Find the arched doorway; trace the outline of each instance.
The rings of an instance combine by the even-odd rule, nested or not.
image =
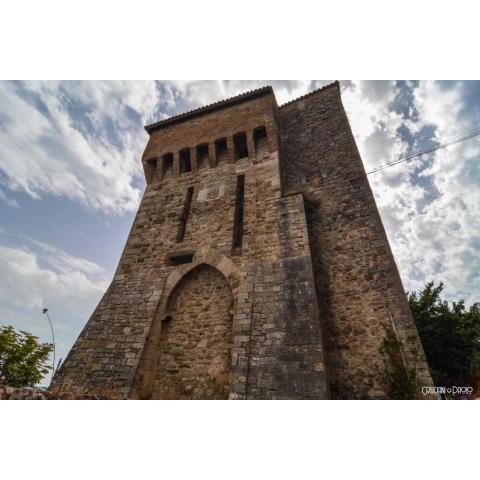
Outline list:
[[[161,314],[163,318],[159,319],[162,323],[157,345],[157,364],[154,368],[153,385],[151,398],[162,399],[227,399],[229,392],[229,382],[231,359],[233,311],[234,302],[232,291],[227,280],[221,272],[207,264],[200,264],[184,276],[176,286],[168,301],[166,309]]]

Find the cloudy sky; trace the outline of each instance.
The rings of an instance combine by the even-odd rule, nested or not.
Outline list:
[[[50,339],[49,326],[40,309],[49,307],[57,338],[57,358],[65,356],[110,282],[145,187],[140,160],[147,138],[143,125],[266,84],[273,85],[279,105],[330,82],[326,81],[211,81],[119,82],[0,82],[0,279],[0,323],[31,331],[45,341]],[[420,289],[428,280],[443,281],[447,299],[464,298],[468,304],[480,299],[480,136],[368,176],[406,289]],[[480,82],[341,81],[343,101],[367,171],[381,164],[435,145],[480,125]]]

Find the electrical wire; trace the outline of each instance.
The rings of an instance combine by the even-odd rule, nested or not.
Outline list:
[[[404,155],[400,157],[396,161],[383,164],[376,167],[372,170],[366,173],[369,175],[377,172],[389,167],[408,161],[426,154],[431,153],[437,150],[442,149],[460,142],[467,140],[476,136],[480,135],[480,126],[470,130],[454,136],[448,139],[443,142],[436,145],[419,151],[412,154]]]

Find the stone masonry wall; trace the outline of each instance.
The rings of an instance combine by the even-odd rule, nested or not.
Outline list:
[[[322,331],[318,310],[303,200],[302,194],[277,199],[272,210],[277,213],[272,220],[276,225],[274,232],[278,232],[278,244],[274,250],[276,254],[269,262],[267,255],[257,261],[255,268],[255,284],[253,308],[249,374],[248,381],[248,398],[305,399],[317,399],[328,398],[328,386],[325,373]],[[264,248],[270,248],[276,239],[276,234],[264,239]]]
[[[397,268],[340,98],[339,84],[337,83],[281,107],[279,113],[281,128],[284,193],[304,192],[307,220],[320,312],[323,320],[327,368],[333,398],[384,398],[387,394],[382,374],[384,366],[379,350],[387,326],[393,322],[406,347],[406,356],[411,361],[410,348],[415,347],[419,352],[419,376],[422,384],[432,384],[421,344],[411,315]]]
[[[232,398],[311,398],[325,395],[322,350],[311,336],[308,343],[295,326],[309,321],[321,328],[316,309],[303,310],[303,302],[314,294],[309,255],[306,249],[305,219],[303,210],[294,199],[281,200],[281,193],[275,97],[268,94],[240,104],[152,132],[143,157],[147,187],[112,284],[84,329],[54,381],[54,390],[59,393],[102,394],[117,398],[174,397],[210,398],[227,394]],[[189,372],[194,364],[185,355],[177,367],[170,366],[182,391],[175,390],[171,384],[162,390],[160,375],[156,369],[165,348],[161,322],[167,313],[171,279],[203,261],[227,276],[233,271],[234,282],[229,278],[234,297],[228,388],[222,392],[205,384],[195,384]],[[244,175],[243,235],[240,249],[233,246],[234,216],[238,175]],[[233,137],[240,132],[246,133],[248,156],[238,159],[234,157]],[[194,188],[182,241],[178,241],[179,226],[184,215],[188,189]],[[190,297],[193,310],[207,308],[205,294],[200,291]],[[190,148],[191,171],[182,173],[180,167],[180,153]],[[193,256],[192,264],[175,265],[175,254],[186,252]],[[282,219],[285,215],[301,229],[286,236]],[[305,296],[295,296],[296,282],[286,278],[287,274],[305,282]],[[218,160],[215,153],[215,140],[226,139],[227,151]],[[257,127],[264,127],[268,136],[256,145],[253,133]],[[173,157],[173,169],[164,175],[163,161],[171,153]],[[208,157],[197,158],[198,145],[208,145]],[[207,339],[213,338],[218,325],[214,322],[208,325]],[[179,328],[173,315],[171,329]],[[295,311],[304,313],[297,318],[292,315]],[[185,312],[192,312],[185,302]],[[317,392],[315,384],[323,385]],[[190,352],[196,358],[196,349]]]
[[[46,389],[39,387],[13,387],[5,385],[0,385],[0,400],[97,400],[110,399],[106,396],[84,395],[77,396],[70,394],[66,394],[58,396]]]
[[[12,387],[4,385],[0,385],[0,400],[46,400],[50,399],[50,395],[48,391],[44,389],[35,388],[27,387]]]
[[[191,271],[181,281],[170,300],[166,315],[162,320],[162,330],[158,341],[159,356],[151,399],[227,399],[229,394],[229,381],[232,341],[233,295],[226,279],[218,270],[204,264]]]
[[[380,347],[385,327],[393,323],[407,346],[416,346],[420,353],[420,380],[427,385],[431,380],[395,263],[340,98],[337,83],[279,108],[272,91],[265,89],[229,102],[153,127],[142,160],[147,186],[113,281],[54,379],[52,393],[56,397],[93,395],[111,398],[330,398],[386,398]],[[238,224],[239,200],[239,176],[243,176],[243,223]],[[244,137],[246,144],[234,141]],[[234,241],[241,231],[241,242]]]

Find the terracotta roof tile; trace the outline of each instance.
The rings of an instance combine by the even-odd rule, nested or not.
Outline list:
[[[194,117],[207,113],[248,100],[268,94],[273,94],[273,90],[271,86],[266,86],[246,92],[236,96],[232,97],[204,106],[198,108],[163,120],[146,126],[143,128],[150,134],[154,131],[173,124],[179,123]]]
[[[144,127],[146,131],[150,134],[154,131],[171,125],[185,121],[197,116],[208,113],[248,100],[268,94],[273,94],[273,88],[270,86],[265,86],[217,102],[204,106],[195,109],[151,124]],[[339,86],[339,81],[334,82],[329,84],[283,104],[280,108],[284,107],[333,86]]]
[[[282,108],[293,103],[301,100],[307,97],[317,93],[326,89],[328,89],[334,86],[339,86],[339,82],[338,81],[334,81],[334,82],[328,84],[318,89],[314,90],[294,99],[287,102],[279,106],[281,107],[278,108]]]

